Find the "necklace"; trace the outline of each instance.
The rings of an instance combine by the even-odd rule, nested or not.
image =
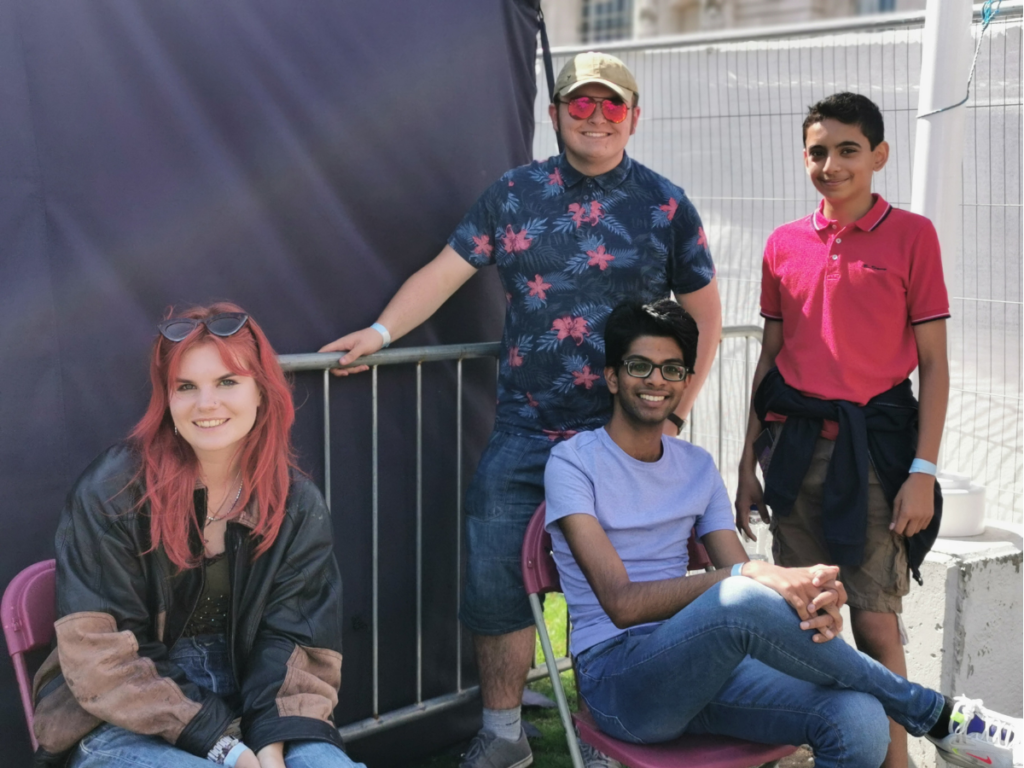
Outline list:
[[[220,514],[227,500],[227,496],[218,509],[216,514],[207,516],[206,520],[206,524],[217,522],[226,518],[233,512],[240,498],[243,486],[241,482],[233,502],[227,512],[223,514]]]

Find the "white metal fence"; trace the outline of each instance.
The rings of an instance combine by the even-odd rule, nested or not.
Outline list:
[[[620,56],[635,72],[641,91],[641,123],[628,149],[632,156],[683,186],[703,217],[718,270],[726,326],[759,323],[760,260],[765,239],[776,226],[807,214],[817,203],[816,193],[803,172],[801,126],[808,104],[843,89],[865,93],[881,106],[892,151],[888,165],[876,180],[875,189],[896,206],[909,208],[920,67],[923,11],[778,28],[608,44],[601,48]],[[1022,522],[1022,340],[1021,3],[1006,3],[985,34],[968,108],[965,158],[962,251],[953,274],[945,275],[951,299],[950,350],[952,389],[944,443],[944,469],[969,475],[986,487],[988,519]],[[732,487],[744,429],[750,362],[738,345],[722,347],[724,383],[713,373],[698,403],[693,439],[715,454],[727,482]],[[547,88],[539,65],[534,156],[543,158],[557,151],[547,112]],[[554,50],[556,73],[567,58],[583,48]],[[714,391],[725,391],[721,424]]]
[[[479,695],[477,686],[464,686],[461,663],[464,634],[453,606],[450,620],[457,631],[452,690],[434,697],[424,696],[424,577],[423,460],[425,452],[437,451],[438,435],[425,435],[423,427],[424,408],[437,406],[425,401],[423,390],[423,364],[455,361],[456,421],[451,426],[455,439],[455,453],[450,459],[451,480],[457,491],[454,558],[448,565],[457,585],[461,584],[462,495],[467,485],[463,472],[463,361],[478,358],[494,358],[496,377],[499,342],[483,343],[387,349],[360,360],[371,367],[370,435],[354,434],[346,438],[370,446],[371,524],[371,562],[365,578],[372,585],[370,610],[371,648],[371,717],[343,725],[339,731],[350,741],[457,706]],[[382,463],[379,441],[378,414],[382,406],[378,385],[378,371],[381,366],[415,366],[416,382],[413,408],[415,415],[415,438],[398,450],[412,453],[415,470],[415,507],[416,573],[414,593],[415,683],[413,700],[395,709],[382,712],[380,679],[383,666],[390,662],[380,654],[380,607],[395,603],[406,586],[382,584],[380,577],[381,484],[394,480],[381,471],[381,464],[393,467],[398,463],[394,454]],[[335,485],[331,469],[331,380],[329,369],[336,366],[338,355],[327,353],[281,355],[282,368],[291,372],[320,372],[322,377],[323,416],[324,496],[330,507]],[[757,360],[761,330],[756,326],[723,328],[723,348],[733,345],[747,361]],[[706,396],[706,412],[715,407],[714,424],[723,423],[721,409],[728,404],[721,385],[715,394]],[[722,384],[726,356],[718,355],[716,381]],[[711,440],[718,462],[722,461],[724,442]],[[544,676],[541,666],[531,671],[530,680]],[[569,667],[568,657],[555,661],[562,670]],[[394,407],[395,403],[384,403],[383,408]],[[750,376],[751,366],[743,375]]]

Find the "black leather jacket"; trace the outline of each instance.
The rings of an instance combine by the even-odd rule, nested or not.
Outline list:
[[[106,451],[80,476],[62,511],[56,539],[57,575],[57,648],[37,674],[35,731],[40,744],[36,765],[62,765],[80,739],[99,724],[109,722],[135,732],[158,735],[185,751],[204,757],[237,716],[220,698],[194,685],[168,657],[168,650],[180,636],[199,599],[205,574],[202,567],[179,572],[161,549],[150,550],[148,507],[135,507],[143,489],[135,478],[140,458],[130,445],[120,444]],[[329,511],[312,481],[293,472],[282,527],[271,549],[254,561],[253,520],[245,514],[228,524],[225,539],[231,579],[231,604],[227,632],[229,654],[243,702],[240,727],[243,741],[255,751],[274,742],[301,739],[342,743],[332,718],[341,679],[341,580],[333,549]],[[201,529],[206,513],[205,489],[195,490],[194,505]]]

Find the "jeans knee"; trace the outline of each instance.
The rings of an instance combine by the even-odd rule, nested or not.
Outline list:
[[[746,577],[731,577],[719,583],[719,596],[722,606],[751,615],[765,611],[773,611],[782,608],[788,608],[788,604],[778,593],[754,580]]]
[[[821,714],[823,718],[814,749],[817,758],[820,749],[824,758],[826,753],[831,753],[831,759],[821,759],[821,763],[852,768],[876,768],[881,765],[886,755],[889,742],[889,721],[881,704],[871,695],[849,691],[838,693]]]

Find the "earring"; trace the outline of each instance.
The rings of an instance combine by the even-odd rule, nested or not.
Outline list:
[[[177,426],[175,424],[174,428],[174,432],[175,436],[178,436],[179,434]]]

